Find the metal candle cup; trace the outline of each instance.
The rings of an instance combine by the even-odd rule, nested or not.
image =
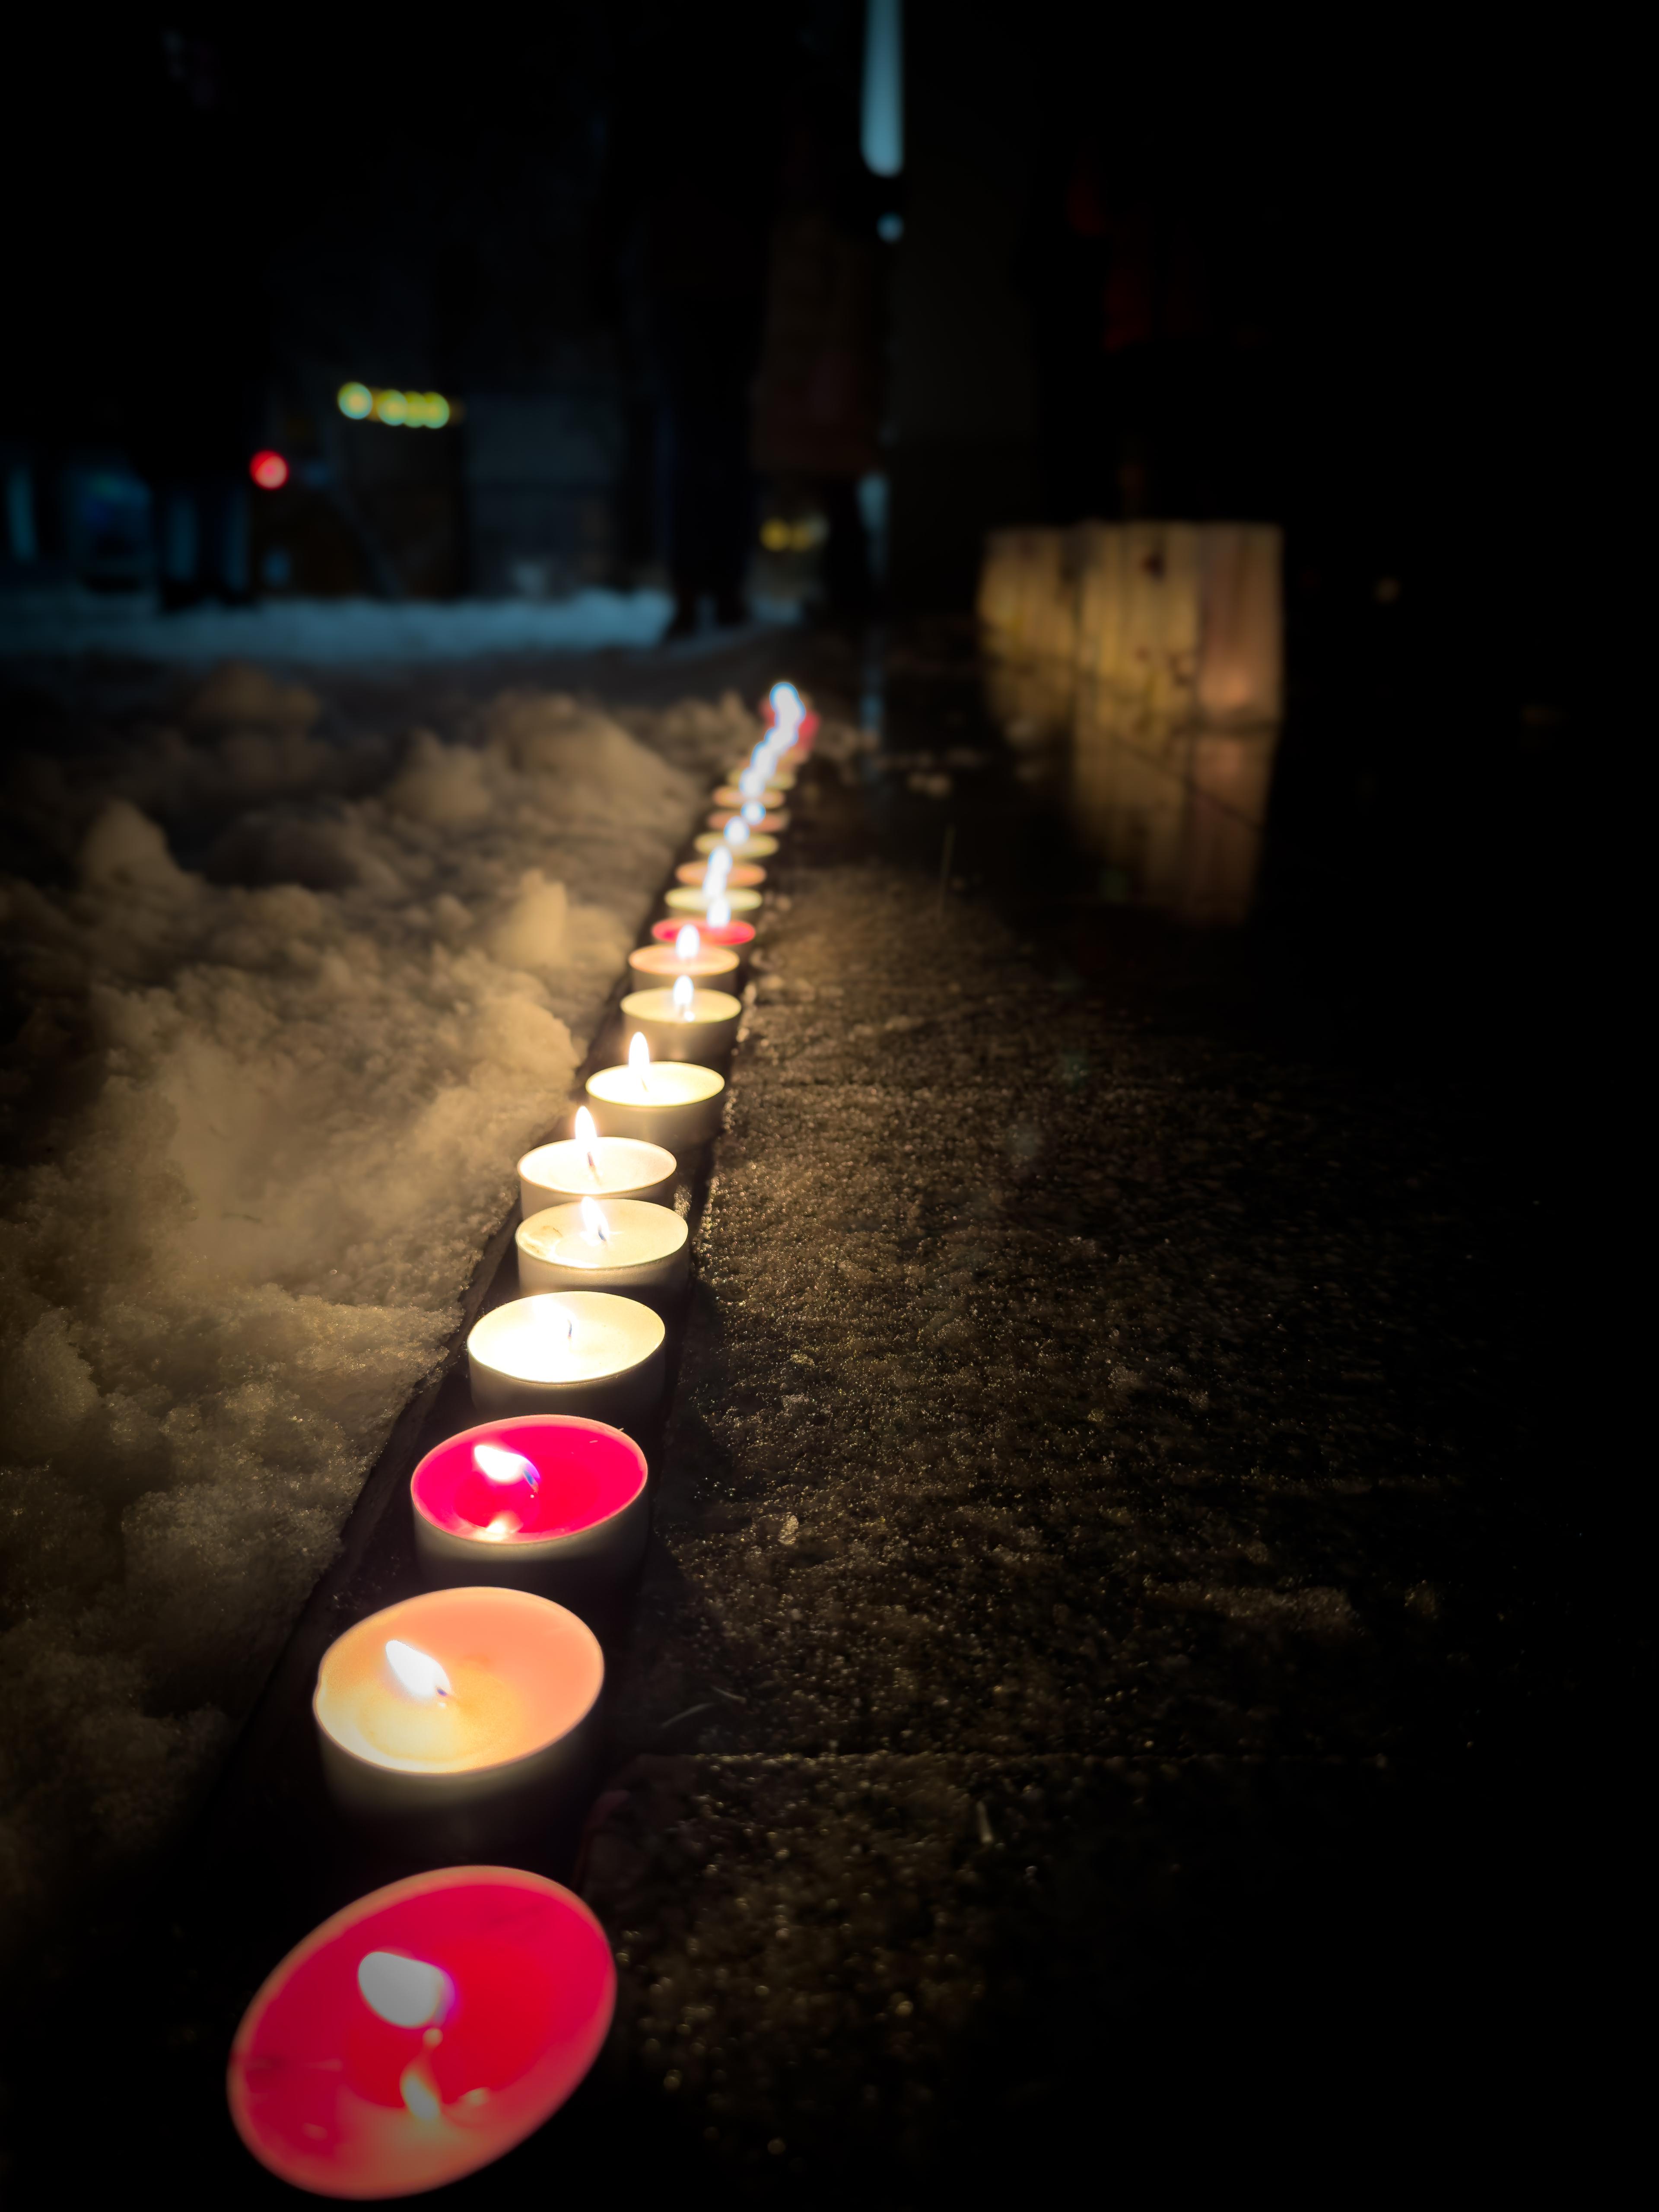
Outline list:
[[[325,1778],[337,1802],[349,1814],[378,1822],[426,1820],[477,1847],[490,1845],[544,1814],[582,1775],[589,1721],[604,1686],[604,1662],[593,1633],[573,1612],[521,1589],[471,1586],[427,1592],[381,1610],[349,1629],[323,1654],[313,1705]]]
[[[726,946],[703,943],[696,955],[682,958],[671,941],[635,949],[628,957],[630,977],[639,988],[669,987],[682,975],[689,976],[694,982],[719,987],[737,977],[740,963],[738,954]]]
[[[666,1206],[671,1201],[678,1169],[673,1154],[658,1145],[621,1135],[597,1135],[591,1146],[576,1138],[540,1146],[526,1154],[518,1163],[521,1208],[525,1215],[586,1196],[639,1200]]]
[[[674,913],[691,916],[702,916],[715,898],[723,899],[732,915],[755,914],[762,903],[762,894],[757,890],[747,888],[724,888],[712,893],[700,886],[676,884],[665,894],[665,903]],[[704,934],[713,937],[717,932],[708,928],[700,921],[698,926]]]
[[[736,872],[743,863],[762,861],[775,855],[778,847],[777,837],[758,832],[752,834],[739,848],[732,848],[724,835],[705,830],[694,839],[694,850],[702,854],[710,854],[718,850],[732,851],[734,882],[741,879]]]
[[[733,921],[717,925],[702,919],[696,924],[704,947],[714,945],[732,948],[742,955],[753,945],[757,932],[750,922]],[[672,944],[685,924],[684,919],[670,917],[652,924],[652,939],[660,944]]]
[[[692,988],[688,1009],[683,1012],[673,991],[664,988],[633,993],[624,997],[620,1008],[625,1034],[642,1033],[650,1049],[653,1066],[665,1062],[694,1062],[707,1066],[726,1060],[733,1047],[743,1012],[742,1001],[726,991]]]
[[[420,1874],[362,1897],[315,1929],[270,1972],[244,2014],[231,2051],[226,2092],[234,2126],[251,2154],[285,2182],[324,2197],[382,2198],[434,2189],[489,2164],[541,2126],[569,2097],[599,2057],[615,2009],[616,1975],[607,1941],[588,1907],[562,1886],[517,1869],[465,1864]]]
[[[566,1415],[530,1415],[484,1424],[450,1437],[422,1459],[411,1479],[410,1493],[416,1552],[429,1583],[501,1584],[535,1590],[583,1614],[609,1597],[638,1568],[648,1534],[647,1468],[644,1453],[631,1437],[609,1425]]]
[[[653,1066],[643,1085],[635,1069],[625,1065],[601,1070],[587,1079],[586,1092],[601,1128],[665,1144],[681,1158],[695,1146],[709,1140],[720,1130],[726,1082],[718,1071],[678,1061]]]
[[[665,1323],[651,1308],[627,1297],[586,1291],[522,1297],[490,1310],[474,1324],[466,1341],[472,1401],[481,1414],[492,1419],[531,1413],[565,1413],[602,1420],[634,1431],[651,1416],[660,1396],[664,1374]]]
[[[757,889],[766,882],[767,872],[764,867],[747,861],[740,861],[732,865],[725,873],[726,884],[737,889]],[[703,884],[707,879],[707,865],[700,860],[678,864],[675,872],[677,882],[683,884]]]
[[[586,1200],[547,1208],[526,1218],[515,1232],[520,1285],[526,1295],[576,1290],[611,1291],[630,1296],[671,1294],[683,1287],[688,1276],[689,1234],[685,1222],[669,1207],[635,1201]]]

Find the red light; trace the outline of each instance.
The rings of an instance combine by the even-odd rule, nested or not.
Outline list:
[[[281,453],[268,449],[256,453],[250,463],[250,474],[256,485],[264,489],[273,491],[282,488],[289,480],[289,470],[288,463]]]

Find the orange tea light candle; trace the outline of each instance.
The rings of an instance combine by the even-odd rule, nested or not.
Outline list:
[[[385,1608],[347,1630],[323,1655],[313,1703],[325,1775],[337,1800],[352,1813],[402,1817],[454,1813],[504,1816],[531,1804],[579,1768],[578,1731],[597,1705],[604,1680],[603,1657],[591,1630],[573,1613],[532,1593],[507,1588],[466,1587],[429,1592]]]
[[[643,988],[671,986],[684,975],[696,983],[715,985],[737,975],[740,963],[738,953],[725,946],[705,943],[696,924],[681,924],[670,943],[657,942],[635,950],[629,956],[629,977]]]
[[[653,1309],[631,1298],[598,1291],[525,1296],[492,1309],[474,1324],[466,1341],[472,1399],[480,1413],[491,1417],[532,1413],[566,1413],[607,1421],[631,1430],[650,1417],[661,1394],[665,1325]]]
[[[777,837],[756,832],[748,836],[734,852],[733,881],[739,880],[738,867],[745,862],[763,860],[775,855],[778,849]],[[699,834],[694,841],[694,850],[705,856],[718,851],[731,849],[726,832],[706,831]]]
[[[317,2195],[357,2201],[434,2190],[489,2164],[544,2124],[581,2082],[602,2048],[615,2008],[616,1974],[608,1943],[591,1911],[568,1890],[532,1872],[467,1864],[425,1872],[368,1893],[313,1929],[270,1974],[245,2013],[232,2045],[227,2087],[232,2120],[251,2154],[284,2182]]]
[[[648,1533],[647,1458],[636,1442],[617,1428],[590,1419],[557,1415],[534,1415],[485,1423],[447,1439],[422,1458],[410,1480],[416,1547],[428,1581],[441,1583],[507,1583],[558,1598],[582,1611],[580,1596],[617,1586],[639,1565]]]

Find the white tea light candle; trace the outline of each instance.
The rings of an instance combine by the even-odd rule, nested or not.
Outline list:
[[[466,1341],[472,1399],[480,1413],[494,1418],[531,1413],[565,1413],[608,1421],[631,1431],[650,1417],[661,1394],[665,1325],[651,1308],[627,1297],[584,1291],[523,1297],[487,1311],[474,1325]]]
[[[527,1216],[551,1206],[585,1196],[640,1200],[666,1206],[671,1201],[678,1169],[673,1154],[659,1145],[627,1135],[599,1135],[592,1111],[585,1106],[576,1109],[574,1138],[534,1148],[518,1161],[521,1210]]]
[[[757,832],[749,837],[734,860],[732,880],[741,881],[738,868],[744,862],[757,862],[775,855],[778,849],[778,842],[775,836]],[[712,856],[716,851],[726,848],[725,834],[708,831],[699,834],[694,842],[694,848],[697,853]]]
[[[527,1294],[579,1290],[616,1291],[629,1295],[670,1293],[684,1286],[688,1273],[689,1233],[685,1221],[669,1207],[624,1200],[600,1200],[587,1198],[536,1212],[519,1226],[515,1237],[520,1289]]]
[[[695,1145],[712,1139],[720,1127],[726,1084],[723,1077],[714,1069],[685,1061],[653,1062],[644,1034],[636,1030],[630,1042],[628,1065],[601,1070],[588,1079],[586,1088],[598,1122],[608,1131],[672,1146],[678,1158]]]
[[[680,977],[671,988],[656,988],[631,993],[622,1000],[621,1013],[626,1030],[645,1036],[653,1066],[663,1061],[694,1061],[707,1066],[726,1060],[732,1049],[743,1010],[741,1000],[726,991],[695,988],[688,977]]]
[[[676,884],[665,894],[665,903],[674,913],[692,915],[708,915],[713,921],[716,906],[723,902],[728,920],[732,915],[753,914],[762,904],[762,892],[751,888],[728,888],[711,893],[705,886]]]

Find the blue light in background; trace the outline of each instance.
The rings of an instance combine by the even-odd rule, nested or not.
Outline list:
[[[860,144],[866,166],[877,175],[894,178],[903,167],[902,93],[902,0],[867,0]]]

